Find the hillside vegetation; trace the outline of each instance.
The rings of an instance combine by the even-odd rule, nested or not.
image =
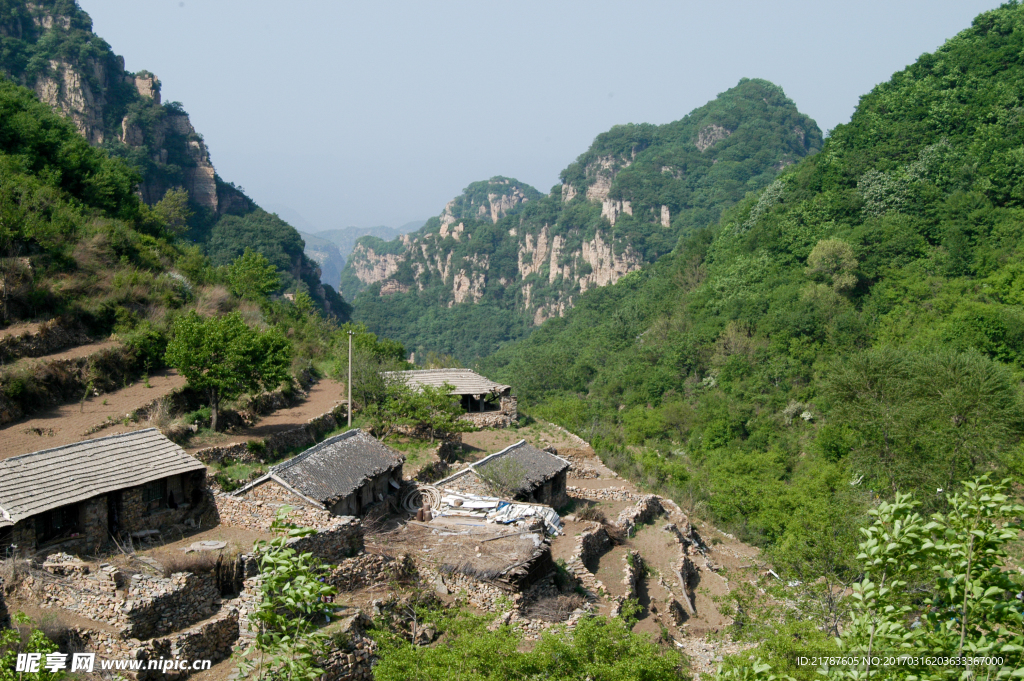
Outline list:
[[[480,363],[487,375],[514,384],[532,410],[588,438],[618,468],[703,510],[744,539],[772,548],[780,566],[804,571],[815,558],[841,565],[855,554],[857,520],[873,500],[900,491],[917,493],[926,511],[940,508],[956,482],[987,471],[1020,479],[1024,358],[1024,183],[1024,9],[1013,3],[978,17],[973,26],[863,97],[850,123],[836,127],[819,153],[787,169],[763,191],[750,194],[712,226],[694,231],[658,263],[580,297],[572,311]]]
[[[303,243],[295,229],[276,216],[262,211],[241,189],[217,176],[202,135],[195,130],[181,102],[161,103],[159,78],[147,71],[126,72],[123,61],[103,39],[93,33],[91,19],[73,0],[40,0],[34,3],[13,1],[0,3],[0,71],[17,83],[35,91],[41,100],[63,114],[87,141],[123,161],[137,173],[138,190],[145,204],[152,206],[168,197],[183,196],[176,219],[169,222],[173,235],[197,244],[215,265],[226,265],[251,246],[270,260],[280,272],[279,292],[307,292],[322,310],[347,319],[348,308],[332,288],[321,286],[317,264],[303,254]]]
[[[769,184],[781,169],[820,149],[823,137],[815,123],[796,109],[780,88],[766,81],[746,79],[680,120],[665,125],[635,124],[619,125],[598,136],[592,146],[562,173],[562,182],[546,194],[512,178],[496,177],[470,185],[419,231],[388,242],[366,236],[357,243],[341,276],[342,292],[354,305],[353,318],[418,352],[445,352],[467,361],[490,353],[511,339],[521,338],[546,319],[563,315],[586,291],[608,284],[673,250],[679,238],[716,221],[722,210]]]

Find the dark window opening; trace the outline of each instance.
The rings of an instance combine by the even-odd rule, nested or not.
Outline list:
[[[79,531],[79,509],[77,505],[70,505],[51,510],[36,516],[35,521],[36,540],[37,544],[60,538],[67,537]]]
[[[142,499],[145,511],[151,513],[165,508],[167,504],[167,479],[162,479],[145,484],[142,489]]]

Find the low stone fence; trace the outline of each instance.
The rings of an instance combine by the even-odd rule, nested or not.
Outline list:
[[[416,566],[410,555],[404,555],[399,558],[369,553],[343,560],[334,568],[325,581],[340,592],[351,591],[376,584],[408,580],[416,574]]]
[[[566,490],[569,497],[599,501],[637,501],[645,496],[634,493],[623,487],[608,487],[596,489],[583,488],[572,486],[567,486]]]
[[[621,606],[626,600],[636,598],[638,585],[645,572],[645,564],[641,555],[636,550],[630,550],[623,557],[623,566],[624,576],[623,583],[626,588],[626,593],[622,596],[615,598],[610,613],[612,617],[618,616],[621,610]]]
[[[197,626],[165,638],[151,640],[143,647],[135,652],[135,659],[148,660],[152,659],[199,660],[209,660],[216,663],[231,656],[234,644],[239,639],[239,613],[236,608],[230,607],[225,609],[215,617]],[[191,675],[192,671],[187,669],[165,672],[158,670],[144,670],[139,672],[137,676],[138,681],[162,681],[180,678]]]
[[[645,495],[636,504],[623,510],[616,519],[616,524],[629,534],[635,529],[636,525],[651,522],[655,517],[666,513],[657,495]]]
[[[57,565],[44,563],[44,569],[54,575],[54,579],[38,580],[38,586],[42,593],[42,607],[57,607],[98,622],[103,622],[118,629],[121,637],[141,639],[163,635],[208,617],[215,612],[221,597],[213,574],[174,573],[168,580],[135,573],[127,583],[121,571],[108,566],[93,575],[70,556],[62,556]],[[29,576],[25,585],[33,590],[37,578]]]
[[[342,634],[347,644],[333,648],[325,658],[318,660],[318,666],[325,671],[322,679],[333,681],[351,681],[359,679],[373,679],[372,668],[376,661],[377,643],[365,635],[364,629],[372,625],[372,620],[360,610],[343,620],[337,628],[332,627],[330,634]]]
[[[592,602],[598,600],[598,592],[605,591],[604,584],[587,568],[587,563],[592,563],[611,548],[611,541],[604,527],[599,523],[594,522],[589,529],[585,530],[577,537],[574,552],[566,564],[567,569],[580,583],[587,592],[587,599]]]
[[[265,444],[262,448],[250,447],[248,442],[222,446],[209,447],[196,452],[192,455],[205,463],[218,463],[228,459],[245,463],[262,462],[273,458],[276,454],[302,446],[312,446],[326,434],[338,428],[347,418],[346,404],[339,404],[328,412],[309,420],[305,425],[273,435],[261,441]]]
[[[470,422],[477,428],[507,428],[512,426],[517,423],[516,417],[495,411],[489,412],[468,412],[459,417],[462,420]]]
[[[311,553],[316,557],[328,564],[336,564],[347,558],[354,556],[362,551],[364,547],[364,531],[360,520],[352,516],[334,517],[334,524],[319,528],[317,532],[306,536],[288,540],[287,546],[301,553]]]
[[[591,564],[599,559],[599,557],[611,549],[611,541],[604,527],[599,523],[594,522],[590,529],[584,531],[577,537],[575,554],[586,564]]]

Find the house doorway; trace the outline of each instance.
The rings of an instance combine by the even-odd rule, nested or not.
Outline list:
[[[107,508],[108,530],[111,536],[117,537],[121,530],[121,521],[123,510],[122,491],[114,491],[107,494]]]

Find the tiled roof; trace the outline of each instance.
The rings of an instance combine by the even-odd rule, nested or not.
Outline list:
[[[18,521],[52,509],[81,501],[112,491],[133,487],[173,475],[205,469],[204,465],[168,439],[154,428],[80,442],[10,458],[0,461],[0,526]]]
[[[475,472],[486,480],[489,468],[493,471],[500,466],[510,465],[502,462],[514,461],[523,470],[523,478],[519,490],[532,491],[570,466],[569,462],[555,455],[527,444],[524,439],[471,465],[470,467],[436,483],[435,486],[442,487],[445,483],[470,472]]]
[[[449,369],[416,370],[397,372],[387,372],[388,376],[400,378],[407,381],[411,387],[418,388],[425,386],[438,387],[447,382],[456,387],[452,394],[465,395],[481,395],[491,393],[500,393],[510,389],[510,386],[497,383],[470,370],[453,368]]]
[[[394,468],[404,462],[404,455],[382,443],[360,429],[354,429],[330,438],[287,461],[270,469],[268,474],[235,492],[238,496],[256,485],[271,479],[281,483],[318,503],[328,507],[357,490],[368,480]]]

